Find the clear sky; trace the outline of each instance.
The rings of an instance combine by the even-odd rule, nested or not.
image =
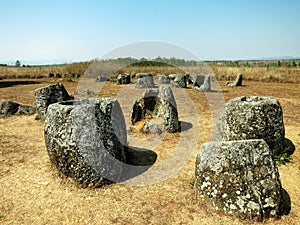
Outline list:
[[[133,42],[152,40],[167,42],[176,44],[192,52],[202,59],[241,59],[285,56],[300,57],[300,0],[222,0],[218,1],[212,0],[197,1],[155,0],[142,1],[136,0],[90,1],[68,0],[0,0],[0,62],[17,60],[26,61],[35,61],[42,60],[50,62],[54,60],[69,61],[89,60],[95,58],[100,58],[111,50]]]

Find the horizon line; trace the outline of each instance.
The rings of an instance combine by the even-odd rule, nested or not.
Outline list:
[[[17,62],[15,61],[20,61],[22,65],[36,66],[41,65],[56,65],[69,64],[87,62],[95,60],[116,60],[119,58],[110,58],[104,59],[94,58],[90,58],[92,59],[72,60],[61,59],[53,60],[24,60],[20,59],[12,60],[6,60],[2,62],[0,60],[0,65],[13,65]],[[264,61],[285,60],[300,60],[300,56],[275,56],[273,57],[264,57],[242,58],[230,58],[226,59],[222,58],[218,59],[209,58],[197,61],[198,60],[183,59],[188,62],[190,61],[205,62],[219,62],[240,61]],[[118,57],[121,59],[129,58],[136,59],[141,59],[146,57],[138,57],[140,58],[132,57]],[[173,58],[177,59],[181,59],[183,58],[169,57],[160,57],[162,58],[169,59]],[[154,60],[159,57],[161,56],[157,56],[156,58],[146,58],[146,60]]]

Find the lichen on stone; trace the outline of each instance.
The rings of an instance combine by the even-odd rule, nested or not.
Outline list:
[[[264,140],[259,139],[257,140],[225,141],[221,142],[210,142],[203,144],[197,156],[195,168],[195,188],[199,196],[202,196],[206,201],[217,209],[221,209],[226,212],[238,215],[243,217],[254,218],[252,217],[264,218],[271,215],[280,217],[282,204],[282,189],[279,175],[277,167],[273,158],[273,154]]]

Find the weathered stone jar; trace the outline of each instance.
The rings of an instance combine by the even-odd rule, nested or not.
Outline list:
[[[41,119],[45,119],[48,107],[51,104],[64,101],[71,100],[71,96],[68,93],[62,83],[56,83],[58,84],[53,84],[43,87],[36,89],[34,94],[35,98],[35,103],[38,114],[38,115]]]
[[[137,73],[136,76],[136,87],[140,89],[145,88],[151,88],[155,87],[153,75],[149,73]]]
[[[195,77],[194,75],[193,89],[199,91],[207,92],[211,91],[210,75],[196,75]]]
[[[45,123],[45,141],[48,153],[51,161],[57,168],[61,172],[66,176],[72,178],[76,183],[86,186],[100,186],[110,180],[114,181],[119,180],[122,173],[122,162],[125,162],[127,138],[126,133],[126,127],[123,114],[117,99],[105,98],[100,99],[94,98],[92,99],[78,100],[68,101],[52,104],[48,108]]]
[[[152,88],[145,91],[140,99],[134,101],[133,106],[131,111],[131,115],[130,119],[132,125],[138,121],[142,120],[146,118],[150,118],[161,117],[162,119],[162,123],[164,130],[170,133],[174,133],[180,131],[180,123],[178,119],[178,114],[176,102],[171,88],[167,86],[161,86],[158,88]]]
[[[248,218],[252,218],[256,217],[261,221],[269,216],[273,216],[277,217],[290,210],[290,206],[286,206],[283,196],[283,192],[278,171],[273,155],[265,141],[260,138],[255,140],[230,141],[218,142],[210,142],[203,144],[197,156],[195,170],[195,188],[199,196],[201,197],[218,210]]]
[[[117,83],[118,85],[125,84],[129,84],[131,83],[131,79],[130,74],[122,73],[123,74],[119,74],[117,78]]]
[[[188,75],[184,74],[169,74],[170,82],[173,87],[181,88],[185,88],[187,87]]]
[[[280,104],[274,97],[256,96],[252,96],[248,98],[244,97],[237,97],[227,102],[219,119],[215,133],[215,139],[221,141],[221,140],[228,141],[235,140],[258,139],[264,139],[276,156],[284,152],[284,139],[285,133],[283,121],[283,112]]]

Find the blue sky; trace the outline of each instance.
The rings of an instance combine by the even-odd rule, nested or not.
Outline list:
[[[201,59],[242,59],[266,57],[291,56],[300,57],[300,0],[255,0],[249,1],[241,0],[215,1],[211,0],[199,1],[154,0],[150,1],[129,0],[125,1],[118,0],[112,1],[92,1],[60,0],[45,1],[30,0],[26,1],[16,0],[12,1],[2,0],[0,6],[0,62],[17,60],[26,61],[78,61],[99,58],[112,50],[124,45],[136,42],[152,40],[176,44],[194,53]]]

